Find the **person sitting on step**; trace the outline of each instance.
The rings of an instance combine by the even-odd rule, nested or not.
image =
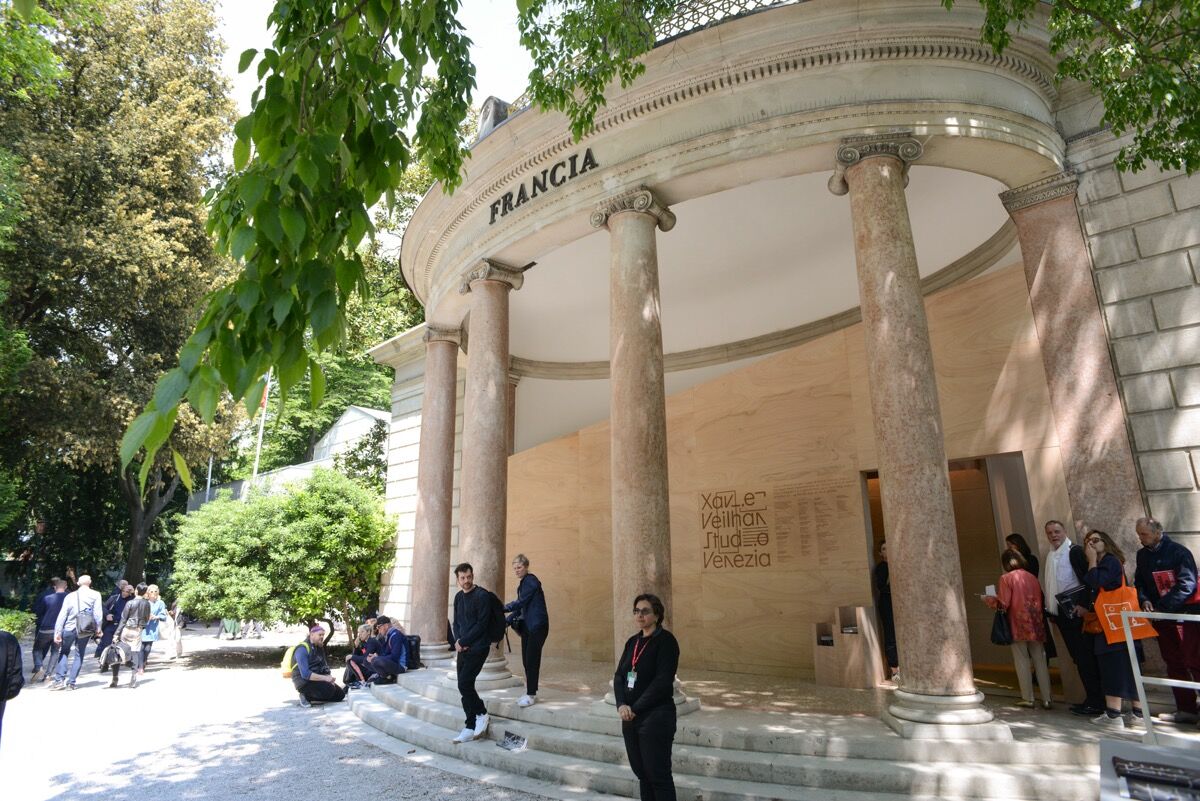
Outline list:
[[[391,622],[389,617],[382,615],[376,619],[376,627],[380,644],[378,652],[367,656],[367,664],[378,674],[375,683],[393,683],[398,675],[406,672],[408,653],[407,639],[402,630]]]
[[[351,653],[346,656],[347,666],[344,673],[343,682],[351,689],[356,689],[377,674],[368,661],[368,657],[379,652],[379,641],[374,635],[374,627],[371,621],[358,627]]]

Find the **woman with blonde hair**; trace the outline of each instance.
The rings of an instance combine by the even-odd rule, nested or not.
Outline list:
[[[379,652],[379,642],[374,633],[374,624],[372,620],[359,626],[357,630],[351,653],[345,657],[347,665],[343,678],[343,682],[348,688],[356,689],[369,680],[376,672],[366,657]]]
[[[167,611],[165,603],[160,599],[159,588],[156,584],[147,585],[145,598],[150,603],[150,615],[141,635],[141,662],[137,671],[140,676],[145,673],[145,667],[154,644],[160,638],[159,623],[167,618]]]
[[[146,583],[139,583],[135,589],[135,597],[123,607],[122,614],[115,630],[114,643],[110,648],[118,648],[123,646],[130,651],[130,688],[135,687],[143,657],[142,652],[141,634],[150,617],[151,607],[145,596],[147,588]],[[121,662],[114,660],[110,662],[112,677],[109,687],[114,688],[118,686],[119,670]]]

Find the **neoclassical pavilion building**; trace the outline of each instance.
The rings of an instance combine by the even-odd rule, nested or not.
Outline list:
[[[1056,85],[1044,27],[1022,29],[1002,56],[980,42],[981,10],[965,1],[948,13],[937,0],[815,0],[769,4],[750,1],[692,7],[646,58],[647,72],[627,89],[612,88],[593,133],[575,143],[562,116],[490,100],[462,187],[451,196],[435,187],[418,206],[402,242],[402,272],[426,309],[427,323],[373,349],[376,360],[396,367],[387,502],[399,518],[396,565],[385,581],[383,607],[430,643],[444,641],[453,562],[471,561],[480,584],[512,598],[508,561],[522,551],[545,586],[553,623],[547,654],[606,663],[631,631],[628,609],[639,591],[659,593],[683,648],[682,667],[801,678],[826,677],[822,633],[853,628],[855,606],[872,606],[871,571],[886,535],[903,678],[885,717],[908,736],[1005,737],[975,686],[976,671],[1010,659],[987,640],[991,614],[975,597],[998,577],[1004,535],[1017,530],[1045,551],[1040,522],[1053,518],[1109,531],[1132,552],[1134,519],[1150,512],[1194,548],[1200,528],[1200,181],[1168,173],[1117,174],[1111,163],[1121,143],[1099,126],[1102,108],[1085,87]]]

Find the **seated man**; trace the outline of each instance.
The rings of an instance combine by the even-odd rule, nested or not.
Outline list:
[[[390,618],[380,615],[375,622],[380,642],[379,653],[367,656],[367,660],[378,676],[375,682],[393,682],[398,675],[406,672],[408,654],[407,639],[399,629],[391,624]]]
[[[313,626],[305,640],[298,644],[293,653],[294,667],[292,671],[292,683],[300,695],[301,706],[311,706],[311,702],[327,702],[344,700],[346,693],[345,688],[338,685],[332,676],[322,647],[325,635],[324,629],[319,626]]]

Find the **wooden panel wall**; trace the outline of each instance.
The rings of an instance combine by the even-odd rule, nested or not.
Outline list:
[[[683,666],[810,678],[813,664],[812,623],[829,618],[835,605],[870,604],[870,555],[861,474],[876,467],[861,329],[855,326],[770,357],[667,399],[671,501],[673,599],[667,621],[682,643]],[[926,299],[949,459],[1025,451],[1034,511],[1038,519],[1066,513],[1067,500],[1043,370],[1021,267],[1015,264]],[[508,554],[525,553],[544,584],[552,621],[548,655],[610,661],[613,648],[607,423],[601,423],[510,457]],[[705,526],[705,499],[724,492],[739,502],[757,492],[765,499],[768,566],[716,566]],[[614,604],[622,616],[632,598]],[[994,530],[985,546],[994,550]]]

